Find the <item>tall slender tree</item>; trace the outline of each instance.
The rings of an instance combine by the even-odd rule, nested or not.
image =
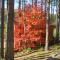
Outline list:
[[[32,0],[32,7],[33,5],[34,0]]]
[[[60,17],[59,14],[60,16],[59,12],[60,14],[59,10],[60,8],[59,7],[60,1],[59,3],[60,0],[58,0],[58,5],[57,9],[58,7],[57,12],[57,21],[56,32],[56,42],[59,43],[59,25],[60,19],[59,21]]]
[[[35,4],[34,2],[35,6],[37,6],[37,0],[35,0]]]
[[[45,47],[45,51],[49,50],[48,49],[49,37],[49,28],[48,30],[49,26],[49,14],[50,8],[49,10],[50,6],[50,0],[45,0],[45,2],[47,9],[46,11],[47,13],[46,25],[46,36]]]
[[[2,4],[1,13],[1,57],[4,58],[4,0],[2,0]]]
[[[32,0],[32,7],[33,5],[37,6],[37,0]]]
[[[58,12],[57,10],[58,14],[57,25],[57,37],[56,35],[57,39],[56,39],[58,43],[59,41],[59,36],[60,32],[59,34],[60,24],[60,10],[59,12],[60,8],[60,0],[58,0]]]
[[[59,43],[60,41],[60,0],[59,1]]]
[[[14,0],[8,0],[8,22],[7,26],[8,24],[7,29],[7,48],[5,58],[5,60],[14,60]]]
[[[23,1],[19,0],[19,9],[21,6],[21,2]]]
[[[7,1],[7,11],[8,9],[8,0]]]
[[[0,13],[1,15],[1,10],[2,4],[2,0],[0,0]]]

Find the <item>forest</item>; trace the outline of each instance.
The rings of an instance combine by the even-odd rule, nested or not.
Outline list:
[[[41,57],[38,57],[42,55],[45,60],[46,57],[46,54],[48,54],[48,57],[50,57],[50,55],[51,55],[51,60],[52,59],[56,57],[58,59],[60,59],[58,56],[60,56],[58,53],[60,53],[59,51],[60,49],[60,23],[59,25],[60,21],[60,3],[59,3],[60,1],[58,0],[12,0],[14,1],[10,0],[1,0],[0,13],[0,52],[1,58],[5,59],[6,60],[17,60],[17,59],[19,60],[21,57],[21,60],[27,59],[25,60],[31,59],[29,60],[34,60],[34,56],[36,56],[36,60],[39,59],[37,60],[41,60]],[[57,56],[54,55],[55,54],[57,53]],[[51,54],[50,54],[49,52],[51,52]],[[52,55],[54,56],[53,58],[52,56]],[[25,55],[25,59],[24,57]],[[50,59],[50,58],[47,58],[49,59]],[[52,53],[53,52],[55,53]],[[45,58],[44,57],[45,55]]]

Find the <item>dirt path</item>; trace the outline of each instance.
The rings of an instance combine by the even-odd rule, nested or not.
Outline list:
[[[24,56],[16,58],[14,59],[16,60],[20,60],[21,59],[22,60],[26,58],[36,58],[34,57],[38,58],[37,57],[43,58],[45,56],[43,55],[48,56],[50,55],[52,51],[48,52],[44,52],[46,51],[42,52],[37,52]]]
[[[51,56],[51,57],[55,56],[58,51],[50,51],[46,52],[37,52],[24,56],[13,59],[16,60],[40,60],[41,58],[41,60],[46,58],[47,57]],[[60,51],[60,50],[59,49],[59,51]]]

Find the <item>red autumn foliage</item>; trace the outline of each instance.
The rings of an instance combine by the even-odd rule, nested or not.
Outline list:
[[[30,4],[30,7],[28,4],[26,7],[25,5],[25,10],[23,11],[22,9],[18,9],[18,12],[16,12],[14,23],[14,46],[15,50],[26,48],[33,48],[37,47],[37,44],[45,44],[45,37],[46,23],[46,15],[45,11],[44,11],[39,7],[33,6],[33,8]]]

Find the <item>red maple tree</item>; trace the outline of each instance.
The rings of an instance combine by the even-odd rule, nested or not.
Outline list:
[[[34,6],[32,7],[31,5],[27,5],[27,7],[26,5],[24,10],[20,9],[18,9],[18,12],[16,12],[14,23],[14,46],[15,50],[26,48],[33,48],[37,47],[37,44],[45,44],[45,35],[46,31],[45,33],[46,27],[46,14],[45,10],[44,12],[42,8]]]

